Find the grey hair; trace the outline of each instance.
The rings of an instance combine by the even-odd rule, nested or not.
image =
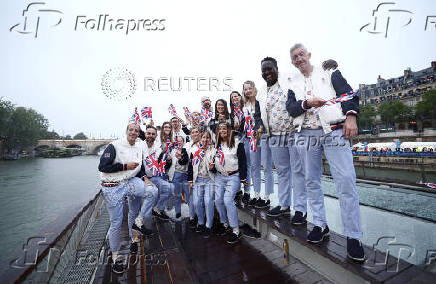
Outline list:
[[[306,47],[302,44],[301,43],[297,43],[290,48],[290,53],[291,55],[293,51],[299,48],[301,48],[306,52],[308,51]]]

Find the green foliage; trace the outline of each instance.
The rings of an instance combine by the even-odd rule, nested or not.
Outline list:
[[[0,139],[5,138],[8,132],[8,131],[10,124],[10,118],[14,110],[14,106],[11,102],[4,100],[1,96],[0,98]]]
[[[61,137],[58,133],[53,130],[53,131],[46,132],[46,133],[43,138],[44,139],[61,139]]]
[[[78,133],[73,137],[73,139],[84,140],[88,139],[86,135],[82,132]]]
[[[428,118],[436,118],[436,90],[431,90],[426,92],[423,96],[423,100],[415,105],[415,113],[417,117]]]
[[[30,108],[17,107],[13,112],[10,118],[10,124],[6,138],[6,148],[11,149],[16,149],[34,145],[38,142],[36,141],[40,139],[46,134],[48,127],[48,121],[45,117],[34,110]]]
[[[72,140],[72,139],[71,135],[67,135],[63,138],[66,140]]]
[[[35,145],[37,141],[42,138],[47,134],[48,120],[42,115],[30,108],[16,107],[9,101],[4,100],[0,97],[0,135],[5,141],[5,148],[10,150],[15,149],[19,150],[25,147]]]
[[[381,103],[379,107],[378,108],[378,112],[381,116],[381,120],[387,124],[387,126],[391,126],[392,125],[396,122],[400,122],[407,121],[412,115],[412,108],[406,105],[399,101],[388,101]]]
[[[377,114],[374,108],[371,105],[361,106],[358,118],[358,125],[360,129],[370,129],[372,125],[374,125],[375,118]]]

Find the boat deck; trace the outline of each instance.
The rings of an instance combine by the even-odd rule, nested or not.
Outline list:
[[[141,258],[141,248],[137,255],[130,256],[128,272],[121,274],[111,272],[111,265],[107,263],[99,265],[93,283],[239,283],[243,282],[252,283],[297,283],[266,258],[263,254],[252,247],[244,240],[234,245],[227,244],[224,237],[213,235],[208,239],[204,239],[201,235],[188,228],[186,221],[172,223],[157,221],[152,225],[157,233],[143,241],[145,257]],[[122,252],[128,255],[130,244],[128,240],[127,224],[123,224],[122,237]]]

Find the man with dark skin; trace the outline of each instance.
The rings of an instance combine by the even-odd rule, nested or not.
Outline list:
[[[290,87],[290,77],[285,75],[279,74],[278,69],[277,62],[274,58],[269,57],[262,59],[261,66],[262,76],[266,83],[259,91],[257,98],[260,106],[260,114],[255,114],[256,128],[263,125],[264,133],[268,134],[266,146],[270,148],[273,162],[276,168],[278,179],[278,191],[279,205],[269,210],[267,215],[274,217],[285,215],[290,215],[291,192],[293,193],[294,209],[299,212],[306,212],[306,193],[304,185],[304,174],[295,145],[287,140],[292,140],[294,131],[292,119],[286,109],[287,94]],[[299,221],[304,223],[305,219]],[[291,221],[295,221],[293,217]]]

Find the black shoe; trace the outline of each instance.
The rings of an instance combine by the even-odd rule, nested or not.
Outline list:
[[[143,225],[142,225],[140,229],[136,224],[135,222],[132,226],[132,232],[138,235],[140,234],[145,237],[148,236],[153,235],[154,232],[152,230],[148,229]]]
[[[226,233],[226,229],[224,225],[222,225],[224,224],[220,222],[217,226],[215,231],[216,235],[221,236],[225,235]]]
[[[255,207],[256,203],[258,202],[260,198],[255,198],[251,199],[248,203],[248,206],[253,207]]]
[[[132,254],[136,254],[138,250],[138,243],[136,242],[132,242],[130,246],[130,253]]]
[[[329,229],[327,225],[323,231],[321,227],[317,226],[316,225],[308,235],[307,237],[307,241],[313,243],[318,243],[323,241],[325,237],[327,237],[329,234]]]
[[[211,228],[208,228],[206,227],[203,233],[203,238],[210,238],[211,234]]]
[[[189,219],[188,225],[190,229],[195,229],[197,226],[197,221],[194,217],[194,219]]]
[[[288,206],[286,210],[281,210],[281,206],[277,206],[272,209],[268,211],[267,215],[273,217],[277,217],[283,215],[290,215],[290,209]]]
[[[152,210],[152,215],[164,221],[166,221],[170,220],[170,217],[164,212],[166,211],[162,211],[158,212],[154,210]]]
[[[244,193],[242,197],[242,202],[244,203],[248,203],[250,200],[250,195],[247,191],[247,193]]]
[[[116,262],[112,264],[112,271],[115,273],[120,274],[124,273],[127,269],[127,266],[125,265],[123,260],[117,260]]]
[[[270,205],[270,200],[264,200],[261,198],[260,197],[255,205],[255,208],[260,209],[264,209],[269,207]]]
[[[259,239],[261,238],[261,234],[256,230],[250,227],[248,227],[244,229],[243,232],[244,237],[247,237],[253,239]]]
[[[243,192],[244,191],[240,190],[236,193],[234,200],[236,201],[234,202],[238,202],[241,198],[242,194],[243,196]]]
[[[181,213],[177,213],[175,216],[176,219],[179,219],[181,217]]]
[[[160,216],[159,218],[164,221],[166,221],[170,220],[170,217],[164,212],[166,211],[162,211],[160,212]]]
[[[232,233],[228,239],[227,238],[227,243],[232,244],[236,243],[241,239],[242,235],[242,234],[240,231],[239,234]]]
[[[198,225],[195,231],[195,232],[200,233],[204,233],[205,229],[205,225]]]
[[[362,262],[365,260],[365,256],[363,247],[361,241],[356,239],[350,238],[347,237],[347,256],[353,260],[360,262]]]
[[[303,215],[303,213],[299,211],[296,211],[294,216],[292,217],[291,222],[292,225],[302,225],[307,223],[306,216],[307,218],[307,213]]]

